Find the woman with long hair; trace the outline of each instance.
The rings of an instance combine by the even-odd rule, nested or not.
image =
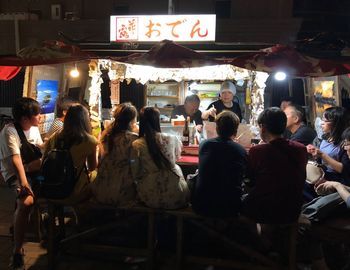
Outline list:
[[[65,117],[62,131],[51,136],[47,144],[44,155],[44,158],[52,148],[65,148],[69,149],[75,166],[80,174],[79,179],[76,184],[72,193],[65,201],[70,204],[76,204],[89,198],[90,194],[89,184],[90,182],[88,174],[88,171],[93,171],[97,166],[97,159],[96,150],[97,142],[96,138],[91,135],[91,126],[89,118],[89,113],[85,107],[77,103],[69,108]]]
[[[148,206],[153,208],[174,209],[183,207],[187,205],[189,198],[189,190],[180,168],[175,161],[180,157],[181,149],[181,142],[176,136],[162,133],[160,127],[160,113],[156,108],[150,107],[143,107],[140,112],[140,125],[139,138],[132,143],[133,150],[132,163],[132,171],[137,187],[137,191],[139,199]]]
[[[349,125],[349,114],[345,108],[339,107],[333,107],[327,108],[324,112],[321,124],[323,135],[321,143],[319,149],[312,145],[308,145],[307,148],[308,152],[314,156],[312,157],[319,159],[325,167],[325,175],[324,179],[327,180],[342,182],[341,171],[342,173],[341,156],[340,157],[341,151],[342,134]]]
[[[319,185],[316,190],[318,193],[323,195],[335,192],[338,192],[343,199],[346,203],[348,208],[350,208],[350,171],[350,127],[344,131],[342,136],[343,140],[341,154],[342,158],[339,166],[343,167],[342,168],[341,172],[345,181],[341,183],[334,181],[327,181]]]
[[[97,176],[95,180],[91,185],[94,197],[98,202],[107,204],[120,205],[135,200],[136,196],[136,192],[132,177],[130,166],[130,155],[132,142],[136,140],[139,136],[132,131],[135,130],[137,115],[137,109],[130,103],[123,103],[116,106],[114,113],[114,120],[103,133],[101,141],[102,155],[102,160],[98,170]]]

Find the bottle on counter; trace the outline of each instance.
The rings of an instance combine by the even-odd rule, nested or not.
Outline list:
[[[185,127],[184,125],[182,140],[183,146],[188,146],[190,142],[190,134],[189,125],[190,117],[187,117],[186,121],[185,122]]]

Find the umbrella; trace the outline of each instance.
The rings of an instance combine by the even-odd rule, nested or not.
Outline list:
[[[164,40],[152,47],[148,52],[144,53],[135,53],[128,56],[115,59],[111,58],[111,60],[114,60],[131,64],[151,66],[161,68],[181,68],[198,67],[212,65],[217,65],[221,63],[205,55],[175,43],[169,40]]]
[[[243,68],[271,73],[279,71],[283,71],[290,75],[304,77],[311,77],[332,76],[350,73],[350,69],[348,65],[329,60],[314,58],[303,54],[288,46],[281,45],[278,45],[262,50],[256,53],[241,56],[228,60],[223,60],[227,63]]]
[[[13,78],[17,74],[22,66],[29,66],[40,65],[55,64],[69,62],[74,62],[96,58],[95,56],[85,52],[81,51],[78,47],[66,44],[62,42],[58,41],[44,41],[42,47],[27,47],[20,50],[17,55],[12,57],[6,56],[0,57],[0,80],[7,80]],[[17,71],[15,75],[14,73]]]
[[[6,80],[4,81],[11,80],[13,78],[20,72],[21,68],[22,67],[12,66],[0,66],[0,80]]]

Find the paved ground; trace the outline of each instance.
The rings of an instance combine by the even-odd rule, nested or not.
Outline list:
[[[57,270],[78,270],[82,269],[86,270],[103,269],[103,270],[116,269],[126,270],[133,269],[143,269],[145,264],[139,263],[123,263],[122,261],[126,257],[113,258],[106,260],[106,258],[91,258],[91,256],[75,256],[66,254],[60,256],[56,267]],[[0,185],[0,270],[4,270],[11,269],[8,267],[10,260],[12,245],[11,238],[9,232],[9,228],[11,224],[14,205],[14,200],[11,193],[5,184],[1,182]],[[29,233],[27,238],[29,239],[24,246],[26,256],[25,257],[26,270],[47,270],[47,262],[46,249],[41,246],[39,242],[30,242],[30,239],[33,238],[33,234]]]
[[[91,253],[89,256],[66,254],[61,254],[57,261],[56,270],[92,270],[96,269],[111,270],[142,270],[147,268],[145,262],[131,262],[126,263],[125,260],[128,259],[124,256],[113,256],[111,257],[103,256],[103,258],[94,256]],[[9,227],[11,226],[14,207],[14,200],[13,195],[8,188],[3,182],[0,182],[0,270],[4,270],[11,269],[7,266],[9,265],[12,247],[11,237],[9,231]],[[28,242],[26,242],[24,247],[26,256],[25,257],[26,270],[47,270],[47,251],[41,244],[36,241],[33,241],[33,233],[28,233],[27,238]],[[165,261],[156,267],[160,270],[174,269],[174,258],[165,257]],[[195,270],[214,269],[213,266],[198,266],[189,265],[185,268],[187,269]],[[303,267],[299,265],[298,269],[309,269],[307,266]],[[132,258],[136,260],[140,258]],[[214,268],[217,270],[220,268]]]

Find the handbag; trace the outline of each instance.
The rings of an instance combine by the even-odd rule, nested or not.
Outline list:
[[[321,165],[314,161],[308,161],[308,162],[306,166],[306,181],[311,184],[313,184],[324,177],[325,173],[323,169],[322,170],[322,165]]]

